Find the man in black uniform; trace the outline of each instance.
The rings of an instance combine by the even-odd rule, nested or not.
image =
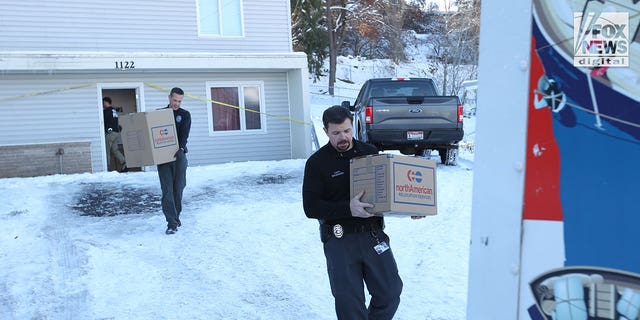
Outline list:
[[[402,286],[396,263],[389,246],[389,237],[383,232],[384,224],[383,218],[371,214],[364,209],[371,208],[371,204],[361,202],[362,192],[350,200],[349,164],[351,158],[378,153],[374,146],[353,139],[352,132],[353,117],[347,109],[334,105],[323,113],[324,130],[329,138],[329,142],[313,154],[306,162],[303,185],[303,204],[305,213],[308,218],[318,219],[320,223],[320,231],[327,263],[327,269],[338,319],[355,320],[373,320],[392,319],[399,305]],[[363,279],[371,296],[370,305],[366,308]]]
[[[119,135],[120,127],[118,121],[118,112],[112,106],[112,99],[109,97],[103,97],[103,115],[106,145],[107,163],[109,168],[112,154],[118,160],[121,165],[121,169],[120,172],[127,172],[128,168],[126,167],[125,158],[119,148],[120,133]]]
[[[176,87],[171,90],[169,97],[169,105],[165,108],[172,108],[178,137],[179,148],[175,155],[176,160],[171,162],[161,164],[157,166],[162,192],[162,209],[167,222],[167,227],[166,234],[174,234],[181,225],[180,216],[182,208],[181,204],[183,191],[186,185],[186,178],[187,160],[186,156],[187,150],[186,146],[191,126],[191,118],[190,113],[186,110],[181,108],[184,93],[182,89]]]

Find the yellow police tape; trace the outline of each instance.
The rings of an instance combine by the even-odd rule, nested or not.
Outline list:
[[[198,100],[205,101],[237,109],[242,111],[246,111],[265,115],[271,117],[292,122],[301,124],[306,125],[313,125],[310,123],[299,120],[294,119],[272,114],[262,112],[254,110],[248,109],[242,107],[220,102],[203,97],[189,94],[185,92],[185,96]],[[161,91],[170,92],[170,89],[159,86],[154,84],[148,83],[143,83],[147,86]]]
[[[66,91],[83,88],[94,86],[97,84],[95,83],[91,83],[93,84],[89,84],[74,86],[64,88],[56,89],[45,91],[40,92],[21,95],[15,96],[10,97],[0,98],[0,101],[6,101],[19,99],[27,97],[31,97],[49,94],[59,92]]]
[[[246,111],[266,115],[266,116],[288,121],[305,125],[313,125],[310,123],[299,120],[294,119],[272,114],[262,112],[228,104],[221,102],[216,101],[202,97],[184,93],[186,94],[184,95],[197,100],[205,101],[237,109],[242,111]],[[6,101],[15,100],[28,97],[32,97],[55,93],[77,89],[85,88],[98,85],[95,83],[88,84],[68,87],[33,93],[2,98],[0,98],[0,101]],[[165,88],[149,83],[144,83],[146,86],[162,91],[170,92],[170,89]]]

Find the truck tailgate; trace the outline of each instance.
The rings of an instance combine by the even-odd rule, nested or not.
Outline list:
[[[426,128],[433,129],[456,129],[462,126],[458,121],[458,98],[455,96],[429,96],[427,97],[388,97],[378,98],[374,97],[370,99],[369,103],[373,108],[373,121],[372,125],[377,129],[383,130],[388,129],[409,129],[413,130]]]

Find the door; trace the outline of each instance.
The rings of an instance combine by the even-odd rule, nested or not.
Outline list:
[[[143,110],[141,94],[142,85],[132,84],[102,84],[100,87],[101,96],[100,101],[106,97],[110,98],[112,102],[112,106],[119,117],[126,114],[138,112]],[[105,148],[103,149],[105,153],[105,169],[108,171],[122,171],[123,167],[114,154],[107,150],[107,143],[106,138],[107,134],[105,131]],[[123,149],[121,137],[119,137],[117,141],[119,151],[123,154],[126,162],[126,155]],[[128,168],[128,171],[142,171],[142,168]],[[104,131],[104,126],[100,129]]]

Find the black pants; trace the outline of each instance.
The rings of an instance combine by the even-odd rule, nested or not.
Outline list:
[[[378,243],[384,241],[389,246],[389,237],[382,231],[344,234],[341,239],[331,235],[323,234],[324,250],[327,262],[327,267],[332,293],[335,299],[335,308],[338,319],[353,320],[388,320],[392,319],[400,303],[400,295],[403,284],[398,273],[397,265],[390,248],[379,255],[374,248]],[[368,309],[365,305],[364,283],[372,297]]]
[[[178,221],[182,208],[182,197],[183,191],[186,185],[186,177],[187,159],[183,152],[179,152],[175,161],[158,165],[157,169],[160,181],[162,192],[162,209],[166,219],[168,227],[175,228],[177,227]]]

